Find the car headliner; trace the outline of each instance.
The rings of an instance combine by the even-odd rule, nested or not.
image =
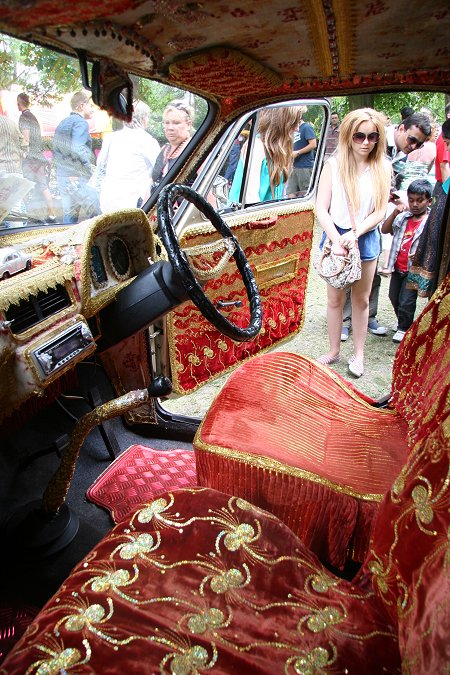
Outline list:
[[[14,2],[0,3],[0,30],[15,36],[30,39],[42,45],[55,47],[73,55],[75,49],[85,49],[89,57],[112,59],[128,72],[146,76],[202,94],[217,102],[223,116],[269,100],[320,95],[342,95],[384,90],[447,90],[450,82],[450,8],[448,0],[435,0],[431,3],[415,0],[321,0],[274,0],[240,0],[235,3],[170,0],[79,0],[75,5],[54,0],[34,0],[30,3]]]

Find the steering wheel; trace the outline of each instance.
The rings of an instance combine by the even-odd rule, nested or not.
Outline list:
[[[218,330],[228,337],[236,341],[245,341],[250,340],[258,334],[262,326],[262,305],[258,288],[244,251],[228,226],[210,204],[202,197],[188,186],[177,184],[169,184],[161,190],[157,204],[157,212],[160,235],[170,261],[185,290],[206,319],[212,323]],[[186,255],[180,246],[173,223],[173,202],[178,198],[183,198],[194,204],[199,211],[204,214],[214,227],[222,236],[231,239],[236,249],[233,254],[237,267],[241,274],[249,302],[250,310],[250,322],[246,328],[240,327],[224,316],[213,304],[205,294],[201,285],[195,276],[191,268]]]

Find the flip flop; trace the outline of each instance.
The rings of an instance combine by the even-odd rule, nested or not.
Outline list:
[[[316,359],[317,362],[323,365],[329,365],[340,362],[340,354],[339,354],[335,356],[323,355],[321,356]]]

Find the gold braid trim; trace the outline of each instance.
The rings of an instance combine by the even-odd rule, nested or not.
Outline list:
[[[354,39],[352,33],[353,27],[357,25],[357,14],[354,0],[333,0],[332,4],[334,12],[336,29],[337,47],[339,55],[339,72],[341,77],[350,77],[354,71]]]
[[[5,311],[12,305],[17,304],[22,300],[26,300],[30,297],[42,291],[44,292],[51,288],[55,288],[59,284],[63,284],[73,277],[72,265],[63,265],[57,260],[52,260],[26,272],[2,281],[0,288],[0,311]]]
[[[244,211],[239,215],[224,219],[227,225],[232,229],[241,226],[250,222],[257,222],[295,213],[310,211],[314,212],[314,203],[310,201],[301,204],[288,202],[286,205],[275,204],[271,207],[256,211],[250,215],[248,212]],[[180,240],[182,241],[189,237],[201,234],[208,234],[216,232],[215,228],[210,224],[203,223],[193,225],[183,231]]]
[[[321,69],[321,77],[330,77],[333,71],[332,64],[332,60],[329,43],[329,38],[326,18],[322,3],[314,0],[310,0],[303,5],[307,13],[308,19],[310,39],[309,41],[314,51],[315,61]]]
[[[384,499],[384,494],[359,493],[348,486],[335,483],[321,476],[305,470],[285,464],[276,460],[259,455],[251,455],[245,452],[235,450],[222,446],[213,445],[206,443],[201,440],[202,429],[204,422],[202,420],[193,442],[194,448],[196,453],[202,451],[221,456],[246,465],[258,468],[277,474],[286,475],[307,480],[324,486],[335,491],[364,501],[373,502],[380,502]]]

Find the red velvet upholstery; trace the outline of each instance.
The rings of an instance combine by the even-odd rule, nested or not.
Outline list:
[[[392,620],[399,625],[399,643],[404,672],[441,673],[448,669],[450,662],[450,463],[450,428],[448,421],[418,445],[386,496],[375,525],[370,553],[364,565],[361,578],[366,574],[371,577],[375,591],[384,602]]]
[[[209,489],[193,488],[165,494],[117,525],[75,569],[56,595],[52,598],[3,664],[8,675],[39,672],[118,673],[265,673],[269,675],[320,672],[401,673],[396,628],[382,602],[369,587],[365,589],[329,574],[295,535],[275,517],[241,500]]]
[[[374,409],[368,399],[331,370],[304,356],[287,353],[264,354],[243,365],[234,372],[213,403],[197,433],[194,443],[199,484],[245,498],[277,515],[324,561],[341,568],[348,556],[362,562],[368,551],[374,516],[382,498],[402,466],[410,449],[446,420],[449,414],[450,364],[450,276],[444,282],[405,337],[395,361],[393,372],[392,407],[388,409]]]
[[[412,675],[447,672],[450,661],[450,563],[449,552],[450,504],[450,433],[446,423],[416,447],[379,508],[370,553],[360,573],[352,584],[329,573],[294,533],[276,517],[240,499],[206,488],[196,487],[163,494],[121,521],[74,570],[55,596],[46,605],[7,658],[1,674],[73,672],[82,673],[265,673],[269,675],[303,673],[408,673]]]

